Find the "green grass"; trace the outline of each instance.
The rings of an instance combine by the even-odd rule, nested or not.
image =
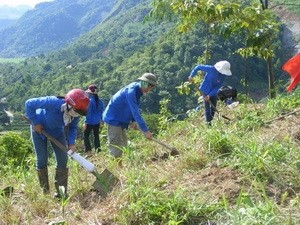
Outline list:
[[[140,132],[131,131],[129,145],[124,154],[122,167],[109,155],[106,144],[102,142],[102,152],[90,158],[100,173],[107,168],[120,179],[119,185],[104,199],[91,190],[95,177],[79,166],[77,162],[70,160],[69,194],[71,198],[64,202],[54,200],[51,195],[43,195],[39,187],[34,166],[35,161],[33,153],[17,167],[7,165],[1,169],[0,190],[11,185],[16,189],[12,196],[0,196],[0,224],[7,224],[39,224],[47,223],[62,224],[97,224],[101,223],[130,225],[139,224],[181,224],[186,225],[211,223],[220,224],[257,224],[288,225],[297,224],[300,218],[299,208],[300,204],[299,196],[300,186],[299,170],[300,166],[299,142],[295,135],[298,131],[299,115],[295,114],[266,124],[265,122],[300,107],[300,91],[296,90],[289,95],[283,94],[265,104],[241,103],[233,110],[228,109],[225,105],[219,104],[219,112],[233,119],[231,123],[216,115],[211,126],[207,128],[200,111],[183,121],[177,121],[169,124],[167,129],[156,138],[180,151],[180,157],[152,162],[151,157],[155,154],[161,154],[168,151],[153,141],[145,140]],[[55,162],[52,156],[49,163],[49,178],[52,194],[54,191],[54,178]],[[5,163],[14,162],[7,157]],[[8,152],[0,146],[0,151]],[[7,145],[14,143],[8,140]]]
[[[0,58],[0,63],[19,63],[25,60],[25,58]]]
[[[297,15],[300,16],[300,1],[298,0],[275,0],[273,1],[277,4],[279,4],[285,7],[290,10]],[[270,3],[272,3],[271,1]]]

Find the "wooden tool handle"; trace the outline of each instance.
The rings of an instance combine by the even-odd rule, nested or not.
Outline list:
[[[170,150],[171,150],[175,149],[173,148],[158,140],[154,138],[150,139],[157,143]]]

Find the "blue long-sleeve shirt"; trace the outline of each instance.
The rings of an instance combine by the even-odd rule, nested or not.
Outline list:
[[[103,121],[110,125],[115,126],[119,126],[123,128],[128,128],[129,123],[132,121],[136,121],[140,129],[144,132],[149,131],[147,126],[141,115],[139,108],[140,103],[140,99],[143,94],[141,90],[140,83],[138,82],[133,82],[126,86],[120,90],[113,96],[105,109],[103,113]]]
[[[32,123],[32,125],[36,125],[41,124],[44,130],[53,137],[57,138],[64,135],[64,126],[65,126],[63,118],[63,112],[61,111],[61,107],[65,102],[65,100],[54,96],[47,96],[45,97],[33,98],[26,101],[25,104],[25,113],[26,115]],[[75,117],[72,121],[68,126],[68,136],[67,140],[69,145],[75,144],[75,141],[77,133],[77,125],[80,117]]]
[[[193,77],[196,75],[199,70],[203,71],[205,72],[205,76],[203,82],[200,84],[199,89],[202,94],[212,96],[217,96],[217,93],[218,91],[221,87],[222,86],[225,79],[225,75],[223,75],[214,68],[216,67],[209,65],[196,65],[192,71],[191,70],[190,76]]]
[[[94,95],[91,95],[90,98],[90,102],[87,114],[85,119],[85,123],[88,124],[93,125],[100,124],[102,121],[102,116],[104,108],[104,107],[103,103],[99,97],[98,101],[98,105],[96,102]]]

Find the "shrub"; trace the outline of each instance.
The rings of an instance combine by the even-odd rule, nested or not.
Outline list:
[[[17,169],[25,159],[29,156],[32,151],[32,146],[30,140],[24,138],[19,134],[15,132],[8,132],[1,136],[0,137],[0,164],[2,165],[2,169],[6,167],[10,168],[10,169],[14,168]]]

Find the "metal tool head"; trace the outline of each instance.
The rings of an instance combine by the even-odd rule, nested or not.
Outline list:
[[[107,169],[105,169],[101,174],[96,171],[93,171],[93,173],[96,177],[97,178],[95,182],[93,184],[93,188],[99,192],[101,196],[106,196],[109,192],[113,190],[113,189],[119,181],[119,179],[115,176]]]

